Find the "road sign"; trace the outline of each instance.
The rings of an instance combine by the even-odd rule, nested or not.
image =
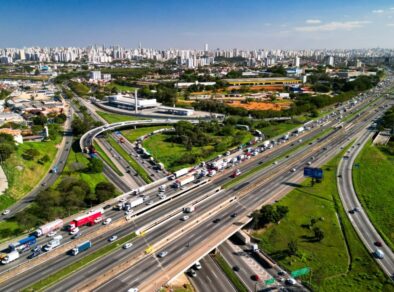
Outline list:
[[[305,176],[317,179],[322,179],[323,177],[323,170],[320,168],[305,167],[304,170],[304,176]]]
[[[292,272],[291,271],[291,276],[295,278],[296,277],[297,277],[308,274],[310,272],[310,268],[306,267]]]
[[[272,279],[265,280],[265,285],[271,285],[275,283],[275,279],[274,278],[270,278]]]

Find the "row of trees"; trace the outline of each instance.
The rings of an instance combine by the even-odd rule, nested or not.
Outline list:
[[[16,146],[13,138],[11,135],[3,133],[0,133],[0,162],[3,162],[7,160],[16,150]]]
[[[36,201],[27,209],[18,213],[15,217],[15,219],[24,229],[28,229],[58,218],[63,218],[81,210],[103,202],[116,196],[115,188],[113,183],[101,182],[96,185],[93,193],[89,186],[84,180],[80,180],[72,177],[67,177],[61,181],[55,189],[48,189],[39,193],[36,198]]]
[[[254,226],[256,228],[261,228],[265,226],[270,223],[279,223],[280,220],[284,218],[289,211],[289,209],[287,206],[283,206],[277,205],[278,206],[270,205],[264,205],[259,211],[255,211],[253,214]]]

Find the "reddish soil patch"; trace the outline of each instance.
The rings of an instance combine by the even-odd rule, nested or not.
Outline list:
[[[242,103],[239,101],[234,101],[230,103],[227,104],[234,107],[239,107],[244,108],[248,110],[274,110],[278,111],[289,108],[291,104],[291,102],[272,103],[270,102],[254,102]]]

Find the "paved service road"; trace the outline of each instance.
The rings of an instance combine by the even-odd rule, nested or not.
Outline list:
[[[343,157],[338,168],[337,179],[338,188],[343,205],[352,224],[368,250],[372,253],[378,248],[384,252],[384,258],[380,259],[376,258],[376,260],[382,268],[386,274],[393,278],[394,276],[394,255],[391,249],[385,244],[383,239],[376,230],[369,219],[366,211],[362,209],[353,185],[352,172],[354,161],[364,146],[372,137],[373,133],[368,133],[359,139],[358,139],[354,145],[346,155],[347,158]],[[382,247],[377,247],[374,243],[379,240],[383,245]],[[359,208],[359,211],[354,211],[355,207]]]

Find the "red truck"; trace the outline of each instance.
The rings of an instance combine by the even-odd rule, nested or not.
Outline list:
[[[69,231],[71,231],[77,227],[88,225],[90,226],[95,224],[101,221],[103,212],[103,208],[97,210],[93,210],[88,213],[83,215],[76,218],[68,224],[67,229]]]
[[[124,143],[125,141],[126,140],[122,137],[120,137],[119,140],[120,143]]]

